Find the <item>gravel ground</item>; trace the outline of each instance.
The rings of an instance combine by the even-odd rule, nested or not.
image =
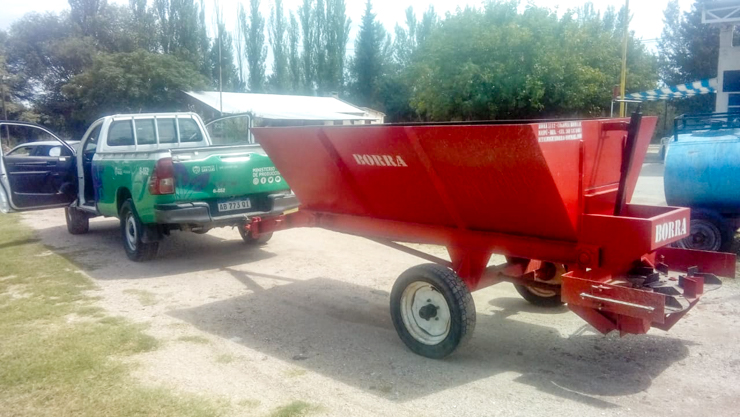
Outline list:
[[[176,232],[162,244],[157,260],[140,265],[127,260],[120,243],[116,219],[94,219],[88,235],[74,236],[67,234],[61,209],[28,213],[23,221],[37,229],[45,246],[71,260],[98,284],[101,305],[113,313],[150,326],[148,332],[165,342],[160,350],[136,357],[138,377],[146,382],[210,396],[231,403],[235,415],[265,415],[277,407],[298,400],[312,404],[314,415],[475,416],[601,415],[660,416],[737,416],[740,403],[740,318],[740,284],[729,279],[722,288],[706,295],[701,304],[669,332],[654,330],[643,336],[600,335],[565,307],[552,310],[531,307],[506,283],[476,292],[477,327],[470,343],[446,360],[430,360],[410,353],[397,337],[388,313],[388,292],[398,274],[422,260],[367,240],[317,229],[291,230],[279,233],[265,247],[251,248],[243,244],[236,230],[222,229],[203,235]],[[662,204],[662,167],[646,163],[635,201]]]

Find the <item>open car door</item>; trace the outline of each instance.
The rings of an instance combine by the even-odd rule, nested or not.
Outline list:
[[[68,206],[77,198],[76,152],[73,145],[62,140],[44,127],[32,123],[13,121],[0,121],[0,146],[2,153],[0,160],[0,211],[7,212],[42,209]]]

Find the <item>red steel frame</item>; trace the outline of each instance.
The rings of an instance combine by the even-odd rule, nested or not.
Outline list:
[[[299,211],[276,218],[253,218],[248,227],[254,235],[295,227],[316,227],[364,237],[453,269],[472,291],[503,281],[561,291],[562,300],[576,313],[602,332],[644,333],[651,327],[668,329],[695,305],[702,293],[705,279],[715,282],[711,276],[692,271],[681,281],[683,306],[677,307],[675,297],[632,284],[626,279],[636,267],[652,269],[667,264],[676,270],[685,270],[698,265],[702,272],[714,272],[726,276],[734,276],[735,255],[663,248],[688,235],[689,209],[625,204],[633,192],[656,120],[652,118],[631,120],[605,120],[583,124],[584,139],[553,145],[541,144],[525,149],[524,163],[548,164],[552,173],[559,166],[568,166],[554,176],[559,195],[569,206],[568,218],[573,224],[574,235],[568,235],[568,227],[553,227],[552,237],[534,236],[530,232],[477,230],[469,225],[481,219],[465,214],[466,207],[451,195],[454,190],[443,178],[438,166],[440,155],[431,156],[420,139],[419,134],[442,134],[442,130],[426,130],[408,126],[384,131],[362,131],[379,138],[390,137],[401,129],[398,139],[388,139],[386,154],[408,152],[404,159],[415,161],[420,168],[413,178],[432,185],[425,190],[439,202],[437,218],[446,220],[431,222],[421,217],[433,218],[434,213],[405,213],[403,209],[374,203],[368,195],[376,191],[380,183],[366,184],[374,178],[357,177],[358,167],[350,166],[351,160],[335,132],[327,133],[331,128],[306,128],[290,130],[255,129],[255,135],[302,201],[309,201]],[[301,178],[295,157],[294,143],[281,143],[281,135],[289,137],[312,135],[316,142],[304,155],[327,172],[326,184]],[[396,243],[395,241],[443,245],[448,249],[450,262]],[[528,129],[544,131],[540,123],[498,127],[506,133],[529,135]],[[546,263],[566,266],[568,272],[560,277],[545,276]],[[509,262],[498,266],[488,266],[492,254],[506,255]],[[456,133],[470,135],[481,130],[460,126]],[[336,187],[342,198],[320,194],[325,192]],[[530,218],[513,226],[531,230]],[[551,190],[543,188],[530,190],[535,198]],[[563,187],[566,181],[578,183],[574,188]],[[384,162],[380,157],[368,162],[380,165]],[[368,175],[382,175],[368,170]],[[393,160],[384,160],[390,166]]]

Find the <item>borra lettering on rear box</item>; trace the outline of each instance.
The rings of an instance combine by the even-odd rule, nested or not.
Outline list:
[[[655,243],[659,243],[679,236],[683,236],[687,234],[687,222],[686,217],[682,219],[673,221],[660,224],[656,225],[655,236]]]
[[[356,154],[352,155],[358,165],[376,166],[389,167],[406,167],[408,166],[405,162],[400,155],[378,155]]]

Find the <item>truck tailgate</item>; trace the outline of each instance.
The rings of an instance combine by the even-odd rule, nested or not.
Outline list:
[[[288,190],[289,187],[272,163],[259,146],[251,145],[244,146],[226,146],[182,149],[172,150],[172,155],[175,174],[176,198],[178,202],[201,201],[213,199],[225,199],[256,194],[266,194]]]

